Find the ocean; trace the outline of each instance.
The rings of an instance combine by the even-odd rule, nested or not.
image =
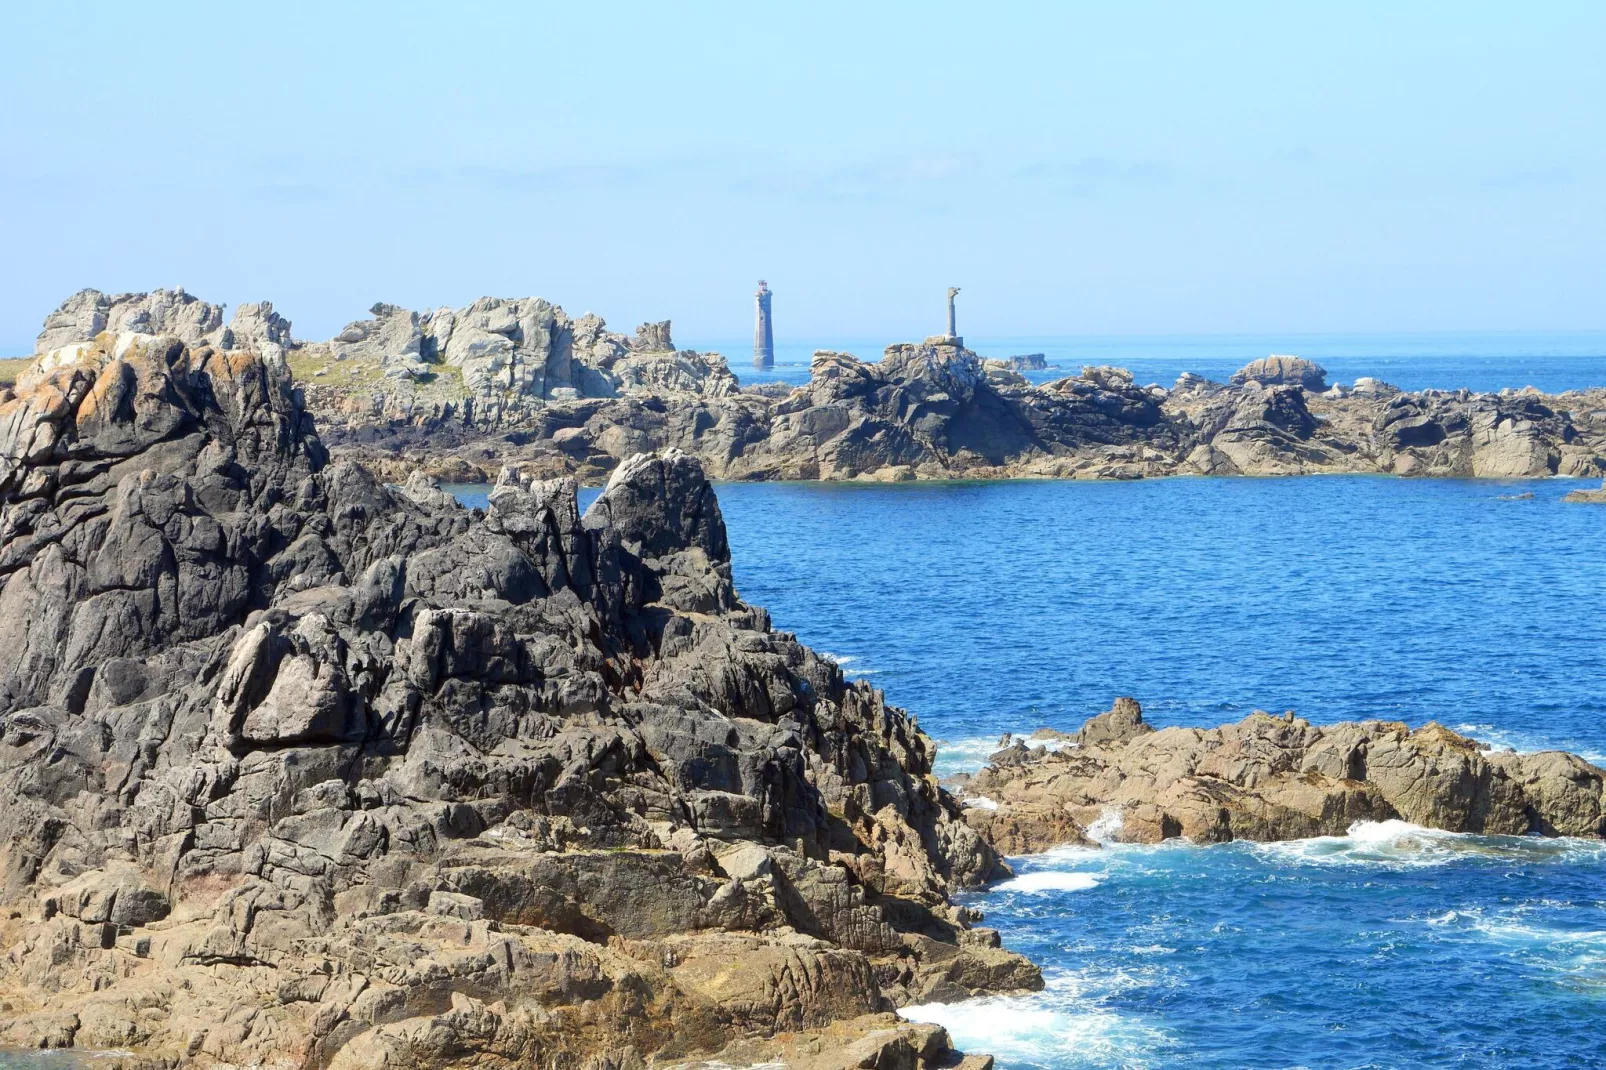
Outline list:
[[[1215,725],[1257,709],[1293,710],[1319,723],[1366,717],[1444,723],[1496,746],[1569,749],[1606,762],[1606,509],[1561,502],[1571,480],[1496,482],[1336,476],[1277,479],[1180,478],[1131,483],[991,483],[877,486],[721,485],[740,593],[920,717],[946,772],[977,768],[1003,731],[1074,727],[1122,693],[1138,697],[1153,724]],[[967,897],[1015,948],[1042,964],[1049,987],[1039,995],[908,1009],[908,1015],[945,1024],[960,1046],[996,1053],[1004,1070],[1134,1067],[1602,1066],[1606,1053],[1606,844],[1456,836],[1387,823],[1356,827],[1348,837],[1263,846],[1107,846],[1015,860],[1018,878]]]
[[[1124,693],[1137,697],[1154,725],[1215,725],[1259,709],[1292,710],[1317,722],[1370,717],[1446,724],[1497,747],[1569,749],[1606,763],[1606,507],[1562,503],[1579,481],[1406,480],[1375,475],[1251,479],[1178,478],[1114,483],[720,484],[740,594],[912,713],[938,742],[939,772],[979,769],[1003,732],[1074,728]],[[1387,822],[1358,825],[1346,836],[1271,845],[1110,845],[1011,859],[1017,877],[961,897],[1045,970],[1044,993],[905,1009],[907,1016],[944,1023],[959,1046],[998,1055],[1000,1070],[1119,1068],[1606,1066],[1606,846],[1596,842],[1450,835]],[[1374,373],[1406,387],[1535,385],[1551,391],[1605,383],[1606,349],[1596,343],[1520,357],[1417,353],[1391,371],[1374,355],[1327,356],[1312,346],[1275,346],[1321,360],[1338,380]],[[1201,349],[1194,356],[1061,350],[1064,363],[1107,362],[1153,369],[1139,378],[1166,383],[1184,368],[1220,379],[1264,349]],[[0,1066],[93,1066],[90,1056],[0,1054]],[[464,502],[483,505],[487,487],[458,487]]]
[[[1406,390],[1434,389],[1489,391],[1532,385],[1550,393],[1606,385],[1606,331],[1528,332],[1467,332],[1136,336],[966,337],[967,346],[987,358],[1042,352],[1053,368],[1025,374],[1030,381],[1046,382],[1077,373],[1084,364],[1110,364],[1130,369],[1139,383],[1169,386],[1185,371],[1223,382],[1249,361],[1274,353],[1302,356],[1320,362],[1329,372],[1329,382],[1351,383],[1360,376],[1380,378]],[[807,383],[812,352],[832,348],[875,362],[889,343],[921,339],[857,337],[800,341],[782,339],[776,343],[776,367],[765,372],[751,367],[751,339],[676,340],[682,347],[723,353],[743,384],[772,380],[796,384]]]
[[[1575,481],[1407,480],[1366,475],[1270,479],[1178,478],[1131,483],[729,484],[718,487],[742,596],[914,713],[936,739],[942,772],[978,768],[1003,732],[1074,728],[1121,693],[1136,696],[1155,725],[1215,725],[1257,709],[1293,710],[1319,723],[1361,717],[1444,723],[1498,747],[1570,749],[1606,762],[1606,508],[1561,502]],[[997,1054],[1001,1069],[1113,1067],[1597,1067],[1606,1063],[1606,848],[1597,842],[1450,835],[1392,822],[1356,826],[1348,836],[1272,845],[1108,845],[1013,860],[1017,878],[963,897],[1045,970],[1044,993],[907,1009],[905,1014],[945,1024],[960,1046]]]

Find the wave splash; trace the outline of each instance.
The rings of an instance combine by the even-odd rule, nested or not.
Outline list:
[[[1606,844],[1579,839],[1530,836],[1496,836],[1435,830],[1394,818],[1383,821],[1359,821],[1349,826],[1348,834],[1252,845],[1251,849],[1268,862],[1322,865],[1369,865],[1401,868],[1439,866],[1459,861],[1481,859],[1517,861],[1581,860],[1601,857],[1606,851]]]
[[[857,655],[841,655],[823,651],[818,651],[818,656],[835,663],[847,678],[862,677],[879,674],[882,670],[859,665],[860,659]]]
[[[996,891],[1041,894],[1058,891],[1079,891],[1092,889],[1100,883],[1100,876],[1088,872],[1047,870],[1022,874],[1014,878],[1001,882],[992,888]]]
[[[1454,726],[1455,731],[1477,740],[1482,746],[1483,752],[1506,750],[1527,754],[1551,750],[1561,750],[1575,753],[1592,764],[1599,765],[1606,761],[1606,754],[1574,740],[1563,739],[1558,743],[1541,739],[1532,734],[1503,728],[1489,723],[1462,723]]]
[[[961,737],[953,739],[939,739],[935,768],[939,776],[976,773],[987,765],[991,755],[999,750],[1003,732],[996,735]],[[1041,746],[1050,752],[1077,745],[1069,740],[1055,739],[1031,739],[1029,731],[1009,734],[1033,748]]]
[[[1150,1065],[1157,1055],[1172,1046],[1171,1034],[1144,1019],[1112,1010],[1103,1004],[1125,992],[1155,984],[1157,979],[1141,971],[1116,969],[1065,972],[1049,979],[1044,992],[1031,996],[991,997],[948,1004],[923,1004],[899,1009],[904,1018],[942,1025],[960,1049],[993,1054],[1003,1062],[1037,1066],[1126,1067]]]

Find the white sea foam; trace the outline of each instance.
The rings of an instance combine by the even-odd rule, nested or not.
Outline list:
[[[1434,939],[1449,940],[1477,939],[1502,956],[1537,968],[1558,983],[1568,984],[1582,975],[1592,987],[1602,983],[1602,966],[1606,961],[1606,929],[1567,926],[1566,921],[1597,921],[1599,915],[1593,910],[1581,911],[1578,904],[1538,899],[1497,910],[1474,904],[1418,919],[1427,926]]]
[[[1494,751],[1513,750],[1525,754],[1548,750],[1562,750],[1577,753],[1586,761],[1598,765],[1606,763],[1606,754],[1565,743],[1558,744],[1541,740],[1527,734],[1484,723],[1464,723],[1454,726],[1455,731],[1473,738],[1482,744],[1485,752]]]
[[[865,667],[857,664],[860,660],[858,656],[852,655],[840,655],[819,650],[818,655],[823,658],[833,662],[843,671],[844,675],[852,677],[872,675],[880,672],[881,670]]]
[[[1331,836],[1252,845],[1251,849],[1266,859],[1281,863],[1335,865],[1366,865],[1400,868],[1437,866],[1477,857],[1535,862],[1556,861],[1589,861],[1606,856],[1606,844],[1595,840],[1525,836],[1492,836],[1431,829],[1396,819],[1381,821],[1360,821],[1351,825],[1346,836]]]
[[[1102,845],[1117,842],[1123,827],[1123,815],[1119,809],[1110,808],[1103,811],[1098,819],[1089,825],[1086,831],[1087,838]]]
[[[1092,889],[1100,883],[1099,876],[1091,873],[1075,871],[1060,871],[1048,870],[1025,873],[995,885],[995,890],[1033,894],[1042,894],[1058,891],[1079,891]]]
[[[1040,866],[1056,868],[1081,864],[1090,859],[1103,858],[1103,853],[1100,848],[1081,844],[1064,844],[1031,856],[1032,860]]]
[[[1537,900],[1490,912],[1476,906],[1449,912],[1455,922],[1497,943],[1508,945],[1517,950],[1548,951],[1570,955],[1587,954],[1598,964],[1601,952],[1606,951],[1606,929],[1567,928],[1555,923],[1556,916],[1576,915],[1579,909],[1573,904]],[[1428,919],[1428,924],[1435,924],[1438,919]]]
[[[962,1049],[988,1053],[1010,1062],[1017,1060],[1034,1064],[1058,1057],[1075,1056],[1079,1065],[1140,1065],[1161,1038],[1154,1029],[1100,1008],[1077,1012],[1030,1005],[1026,1000],[987,999],[957,1003],[918,1005],[902,1009],[900,1013],[910,1020],[938,1024],[947,1029],[954,1043]]]
[[[1445,864],[1461,854],[1462,840],[1469,846],[1474,837],[1430,829],[1397,819],[1383,821],[1358,821],[1350,826],[1346,835],[1319,837],[1255,845],[1253,849],[1263,856],[1282,862],[1333,865],[1427,866]]]
[[[1456,835],[1429,829],[1397,818],[1381,821],[1360,820],[1350,825],[1347,831],[1347,838],[1358,844],[1374,845],[1394,847],[1412,846],[1424,840]]]
[[[962,800],[962,807],[992,811],[999,810],[999,802],[984,796],[969,796]]]
[[[1001,749],[1000,742],[1003,732],[996,735],[978,736],[939,740],[936,769],[939,775],[951,775],[959,773],[974,773],[986,766],[991,755]],[[1077,746],[1073,741],[1055,739],[1045,740],[1031,740],[1028,734],[1012,733],[1015,738],[1024,741],[1028,747],[1036,748],[1040,746],[1051,752]]]
[[[1045,991],[1033,996],[991,997],[948,1004],[927,1004],[903,1008],[900,1013],[911,1020],[939,1024],[946,1028],[958,1048],[990,1053],[1005,1061],[1037,1065],[1070,1061],[1079,1066],[1147,1066],[1171,1040],[1164,1031],[1141,1020],[1106,1009],[1100,1002],[1109,995],[1154,983],[1153,978],[1128,971],[1101,971],[1098,976],[1071,974],[1051,979]]]

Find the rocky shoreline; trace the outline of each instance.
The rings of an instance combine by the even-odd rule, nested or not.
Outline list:
[[[1454,831],[1606,836],[1606,773],[1570,755],[1491,754],[1448,730],[1375,722],[1321,727],[1263,713],[1222,729],[1151,731],[1130,699],[1049,747],[1010,746],[950,794],[931,771],[936,747],[909,716],[783,631],[736,593],[712,456],[763,479],[803,456],[836,458],[811,478],[859,478],[856,457],[951,465],[1008,440],[999,429],[1139,450],[1133,431],[1244,470],[1283,457],[1339,456],[1330,440],[1283,426],[1346,405],[1391,405],[1461,436],[1412,447],[1436,465],[1498,466],[1563,441],[1571,458],[1593,458],[1575,422],[1530,397],[1319,393],[1306,364],[1278,358],[1231,384],[1183,384],[1163,396],[1108,368],[1038,389],[1013,382],[954,345],[895,346],[879,366],[824,354],[811,385],[781,398],[720,391],[717,364],[676,355],[665,323],[622,342],[595,324],[585,359],[499,367],[543,384],[518,421],[576,412],[647,412],[688,433],[697,455],[656,439],[605,466],[555,431],[524,442],[538,461],[553,444],[578,472],[610,472],[606,490],[582,515],[575,480],[544,462],[500,468],[486,511],[464,509],[427,471],[357,465],[358,444],[330,450],[285,323],[268,305],[242,306],[232,321],[185,294],[85,296],[47,323],[46,350],[0,400],[0,1044],[114,1050],[124,1066],[527,1066],[605,1070],[708,1064],[916,1070],[990,1063],[955,1051],[942,1028],[900,1020],[896,1007],[1041,988],[1042,974],[950,896],[1008,873],[1001,856],[1089,840],[1114,811],[1124,839],[1271,839],[1340,834],[1355,820],[1399,818]],[[481,306],[449,321],[467,366],[489,351],[476,334],[503,312],[574,334],[556,309]],[[712,449],[696,413],[727,402],[769,428],[733,454]],[[1233,418],[1193,445],[1168,412],[1182,397],[1200,413],[1274,412],[1254,435]],[[386,310],[386,330],[436,331],[416,362],[431,364],[448,320]],[[700,374],[711,393],[665,396],[620,384]],[[1479,421],[1495,410],[1529,417],[1483,439]],[[555,395],[603,383],[615,397]]]
[[[1181,837],[1200,844],[1238,840],[1273,841],[1343,835],[1357,821],[1401,820],[1432,829],[1463,833],[1606,838],[1606,771],[1566,752],[1497,752],[1435,723],[1413,730],[1399,722],[1369,721],[1316,726],[1289,713],[1278,716],[1257,712],[1237,723],[1206,729],[1172,727],[1156,731],[1144,721],[1137,701],[1120,697],[1111,710],[1090,719],[1077,733],[1039,732],[1029,741],[1014,741],[992,756],[986,769],[952,784],[967,802],[966,819],[1004,854],[1033,854],[1063,845],[1111,841],[1150,843]]]
[[[0,402],[0,1043],[124,1051],[123,1065],[638,1067],[712,1058],[916,1069],[959,1064],[942,1029],[897,1020],[895,1005],[1040,987],[1040,973],[948,897],[1007,870],[930,772],[934,746],[907,715],[809,650],[736,594],[719,503],[696,460],[674,450],[629,458],[582,517],[573,483],[504,472],[484,515],[466,510],[422,476],[394,489],[353,464],[332,462],[282,361],[249,349],[110,331],[27,372]]]
[[[381,303],[327,342],[297,342],[287,321],[268,303],[241,305],[225,326],[222,308],[176,290],[145,294],[75,294],[48,318],[35,346],[44,359],[72,353],[106,332],[118,337],[167,332],[190,344],[250,347],[290,366],[333,454],[399,483],[417,470],[450,482],[493,482],[505,465],[545,479],[565,475],[597,483],[634,454],[674,447],[698,459],[710,477],[722,480],[1132,479],[1173,475],[1274,475],[1354,473],[1487,478],[1606,477],[1606,388],[1547,395],[1534,390],[1404,392],[1376,379],[1329,385],[1323,368],[1295,357],[1275,356],[1251,362],[1224,384],[1185,374],[1171,387],[1138,384],[1124,369],[1096,366],[1042,385],[1030,383],[1008,361],[988,361],[946,337],[892,347],[874,364],[845,353],[816,352],[807,385],[743,387],[720,356],[675,349],[668,321],[644,324],[631,336],[610,332],[596,315],[573,318],[544,300],[483,298],[464,308],[416,312]]]

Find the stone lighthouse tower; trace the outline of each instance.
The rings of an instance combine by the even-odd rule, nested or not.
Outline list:
[[[768,369],[774,366],[774,349],[771,307],[772,294],[764,280],[759,280],[756,295],[756,314],[753,363],[755,367]]]
[[[955,305],[955,298],[961,290],[956,287],[949,287],[947,291],[946,316],[946,330],[944,334],[929,337],[925,340],[927,345],[938,345],[963,347],[963,338],[957,334],[957,327]]]

